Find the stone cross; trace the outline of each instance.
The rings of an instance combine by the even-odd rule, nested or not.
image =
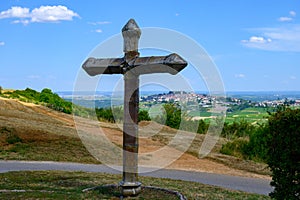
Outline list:
[[[139,57],[138,47],[138,43],[141,33],[141,31],[136,23],[134,19],[130,19],[122,29],[122,33],[124,40],[124,46],[123,50],[125,54],[123,58],[88,58],[84,63],[82,67],[89,75],[93,76],[101,74],[124,74],[124,110],[123,133],[123,178],[120,184],[123,196],[133,196],[139,194],[141,190],[141,184],[138,180],[138,150],[139,146],[138,135],[138,122],[139,100],[139,76],[144,74],[157,73],[165,73],[176,74],[187,66],[187,62],[178,55],[174,53],[166,56]]]

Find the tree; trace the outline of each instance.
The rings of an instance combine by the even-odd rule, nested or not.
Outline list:
[[[40,94],[40,99],[38,99],[42,102],[46,103],[50,103],[50,102],[52,98],[51,99],[52,93],[52,91],[50,89],[46,88],[42,90]]]
[[[2,94],[2,86],[0,86],[0,94]]]
[[[148,111],[144,110],[140,110],[138,114],[138,119],[139,123],[141,121],[150,121],[151,119],[149,115]]]
[[[179,129],[181,121],[181,109],[176,106],[178,105],[172,104],[164,104],[164,108],[166,113],[166,118],[165,125],[166,125],[172,128]]]
[[[268,149],[268,155],[267,162],[272,172],[272,180],[271,185],[275,187],[274,191],[269,195],[273,198],[278,199],[286,199],[291,200],[300,198],[300,109],[293,110],[289,108],[283,108],[285,109],[280,109],[275,113],[272,114],[269,118],[268,127],[269,135],[267,143]]]

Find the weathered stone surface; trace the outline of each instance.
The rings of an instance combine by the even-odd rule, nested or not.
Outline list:
[[[139,96],[139,76],[144,74],[157,73],[165,73],[176,74],[187,66],[187,62],[178,55],[174,53],[166,56],[139,57],[138,47],[138,43],[141,33],[141,31],[136,23],[134,19],[130,19],[122,29],[122,33],[124,40],[124,45],[123,50],[125,54],[123,58],[90,58],[85,61],[82,67],[89,75],[93,76],[101,74],[124,74],[124,85],[125,89],[124,100],[124,113],[123,136],[123,179],[120,184],[124,196],[128,196],[137,195],[141,190],[141,184],[138,180],[138,149],[139,145],[138,136],[138,124]]]

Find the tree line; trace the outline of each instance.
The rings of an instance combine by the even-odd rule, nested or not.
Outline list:
[[[44,105],[52,109],[69,114],[71,114],[73,109],[73,107],[72,103],[64,100],[65,99],[60,98],[57,94],[52,92],[50,89],[46,88],[39,92],[29,88],[24,89],[26,90],[21,90],[7,91],[5,92],[1,91],[0,95],[7,98],[11,98],[18,99],[21,101]]]

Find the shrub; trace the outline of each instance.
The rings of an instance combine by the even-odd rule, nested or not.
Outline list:
[[[22,142],[22,139],[17,135],[13,133],[12,133],[8,134],[8,135],[6,139],[6,142],[9,144],[13,144],[17,143]]]
[[[266,162],[268,157],[268,145],[267,143],[270,137],[268,125],[267,124],[263,124],[258,127],[250,134],[249,138],[249,142],[247,145],[244,153],[248,156],[245,156],[249,159],[254,160],[260,162]]]
[[[140,110],[138,115],[138,119],[139,123],[141,121],[150,121],[151,119],[149,115],[148,111],[144,110]]]
[[[248,140],[247,140],[243,138],[238,138],[234,140],[227,143],[223,145],[220,151],[220,152],[224,154],[233,156],[241,158],[245,158],[245,153],[247,150]]]
[[[271,185],[275,187],[274,191],[269,195],[276,199],[287,199],[291,200],[300,198],[300,110],[298,109],[294,110],[287,108],[285,109],[281,109],[269,117],[269,132],[271,136],[267,141],[268,147],[268,157],[267,162],[272,172],[272,180]]]
[[[230,124],[228,123],[224,123],[224,126],[222,131],[221,136],[226,138],[229,139],[234,139],[236,138],[249,136],[254,130],[255,129],[254,125],[253,125],[249,122],[245,120],[242,120],[238,121],[234,121],[234,122]]]

